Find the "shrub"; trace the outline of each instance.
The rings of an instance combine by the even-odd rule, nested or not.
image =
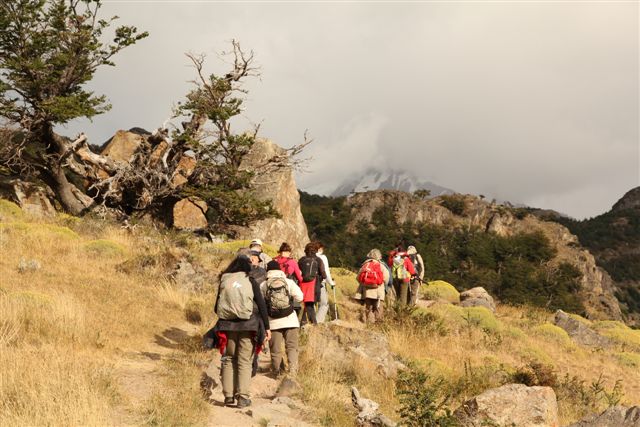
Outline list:
[[[440,197],[439,204],[446,208],[454,214],[460,216],[464,214],[466,207],[466,203],[463,196],[457,195],[444,195]]]
[[[427,285],[423,285],[421,290],[426,299],[433,300],[443,300],[452,303],[460,303],[460,294],[453,285],[444,281],[440,280],[435,281],[430,281]]]
[[[574,345],[573,341],[565,330],[555,325],[549,323],[545,323],[534,328],[533,331],[538,334],[546,338],[548,338],[566,347],[573,347]]]
[[[98,256],[115,256],[123,254],[125,250],[123,246],[115,242],[109,240],[103,239],[88,241],[84,246],[84,248],[86,251]]]
[[[0,199],[0,220],[4,221],[9,220],[13,220],[22,218],[24,216],[23,212],[19,206],[14,203],[4,199]]]
[[[515,370],[510,376],[511,382],[522,384],[529,386],[541,386],[556,387],[558,383],[558,378],[553,366],[537,362],[530,362],[530,363]]]
[[[622,365],[630,367],[640,368],[640,354],[627,352],[622,352],[615,355],[616,358]]]
[[[593,323],[593,328],[603,335],[604,335],[623,345],[631,348],[640,351],[640,330],[635,330],[618,321],[601,321]]]
[[[410,427],[437,426],[443,427],[456,425],[450,410],[447,406],[450,396],[443,393],[446,383],[443,378],[431,378],[423,371],[414,368],[401,371],[398,375],[396,382],[396,392],[399,402],[399,414],[402,420],[402,424]]]

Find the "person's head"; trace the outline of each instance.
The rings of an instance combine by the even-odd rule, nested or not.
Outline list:
[[[409,246],[407,249],[407,254],[410,255],[417,254],[417,248],[416,250],[415,246]]]
[[[380,261],[382,259],[382,255],[380,250],[378,249],[373,249],[367,254],[367,258],[370,259],[372,259]]]
[[[260,257],[260,253],[259,251],[251,250],[250,253],[250,261],[251,265],[255,266],[259,265],[261,260]]]
[[[398,245],[396,248],[396,252],[405,252],[404,246],[402,245]]]
[[[251,271],[251,261],[247,255],[239,254],[241,255],[236,256],[222,273],[223,274],[243,272],[247,274]]]
[[[267,271],[280,270],[280,266],[278,262],[274,260],[273,260],[268,263],[267,264],[266,269]]]
[[[314,242],[309,242],[311,243],[307,243],[304,250],[306,256],[312,256],[316,254],[317,253],[317,249]]]
[[[252,251],[262,252],[262,248],[263,242],[259,239],[253,239],[250,244],[249,247],[249,249],[254,250]]]
[[[317,252],[319,254],[323,254],[324,250],[324,245],[319,241],[315,241],[314,243],[317,249],[316,253]]]
[[[290,257],[292,250],[291,246],[288,243],[284,242],[283,242],[280,247],[278,251],[281,256],[286,257]]]

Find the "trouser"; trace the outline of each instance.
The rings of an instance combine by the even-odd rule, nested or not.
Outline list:
[[[252,336],[254,332],[248,331],[226,331],[227,343],[224,354],[222,358],[221,373],[221,378],[224,397],[231,397],[240,396],[245,398],[249,398],[249,394],[254,348]]]
[[[295,376],[297,374],[298,366],[298,346],[299,328],[285,328],[287,329],[272,330],[272,337],[270,341],[271,363],[272,369],[275,373],[279,373],[283,357],[283,344],[286,351],[287,358],[289,365],[289,372],[291,376]]]
[[[418,299],[421,282],[417,279],[415,279],[410,282],[410,286],[409,293],[410,295],[409,300],[409,304],[412,306],[416,305],[416,303]]]
[[[384,307],[383,302],[377,299],[365,298],[364,303],[364,321],[367,322],[374,323],[377,321],[381,321],[383,317]]]
[[[301,323],[305,324],[306,323],[310,322],[314,324],[318,324],[317,323],[315,308],[315,303],[313,302],[304,302],[304,307],[302,315]]]
[[[396,295],[396,303],[401,306],[406,305],[409,300],[409,282],[407,282],[402,279],[394,279],[393,284]]]
[[[318,303],[317,322],[322,324],[325,320],[329,310],[329,300],[328,296],[327,285],[323,283],[320,292],[319,305]]]

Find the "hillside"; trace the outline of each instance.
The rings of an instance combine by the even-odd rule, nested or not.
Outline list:
[[[640,324],[640,187],[636,187],[628,192],[607,212],[596,217],[581,221],[577,221],[566,218],[550,217],[549,219],[556,221],[566,226],[595,257],[598,264],[608,272],[616,283],[618,290],[617,295],[623,306],[624,311],[628,314],[631,320]]]
[[[525,305],[520,307],[498,304],[495,314],[483,308],[463,308],[455,304],[461,296],[443,281],[424,286],[421,308],[414,312],[389,310],[384,324],[366,326],[358,321],[360,308],[349,299],[357,287],[353,273],[339,268],[332,269],[338,286],[337,301],[341,321],[314,328],[303,328],[299,382],[302,389],[290,401],[274,398],[279,383],[261,371],[252,383],[254,406],[249,413],[219,406],[220,392],[214,388],[220,355],[200,349],[201,334],[214,322],[211,307],[215,296],[216,274],[246,242],[210,243],[189,233],[163,232],[141,226],[124,228],[97,218],[79,219],[60,214],[46,219],[31,218],[10,202],[0,201],[0,243],[3,253],[0,263],[0,364],[0,425],[24,426],[43,425],[267,425],[269,420],[282,419],[284,425],[352,426],[357,412],[350,401],[350,387],[357,386],[363,396],[379,401],[384,414],[400,421],[401,390],[422,385],[408,382],[402,372],[426,372],[430,396],[452,409],[479,392],[511,382],[551,386],[557,395],[562,426],[616,403],[629,404],[640,402],[640,335],[618,322],[578,320],[611,341],[607,351],[577,343],[553,323],[553,312]]]
[[[407,193],[395,191],[377,191],[359,194],[346,198],[332,198],[301,194],[302,208],[312,238],[322,240],[328,247],[327,251],[339,265],[353,269],[361,263],[365,254],[374,246],[386,251],[399,244],[416,246],[426,261],[426,277],[431,280],[443,279],[453,283],[459,291],[481,285],[503,301],[515,304],[527,303],[552,309],[559,308],[581,313],[590,318],[607,319],[621,319],[621,314],[611,280],[605,272],[597,268],[593,256],[579,245],[577,238],[561,225],[540,220],[522,209],[493,204],[473,196],[453,195],[423,201]]]

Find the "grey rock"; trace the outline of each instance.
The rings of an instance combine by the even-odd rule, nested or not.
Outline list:
[[[179,261],[175,270],[172,276],[177,285],[183,290],[189,292],[196,292],[202,289],[205,281],[205,275],[197,270],[191,263],[184,259]]]
[[[17,179],[0,179],[0,196],[5,197],[19,205],[24,212],[35,217],[51,217],[57,213],[51,201],[55,198],[52,192],[47,188],[28,182]]]
[[[488,390],[466,402],[454,412],[454,416],[462,427],[477,427],[490,425],[497,427],[510,427],[514,426],[525,427],[559,427],[557,401],[553,389],[549,387],[528,387],[522,384],[509,384],[498,388]]]
[[[568,314],[561,310],[559,310],[555,313],[554,320],[554,324],[559,327],[565,330],[572,339],[577,343],[585,346],[601,348],[609,348],[613,346],[613,342],[608,338],[601,335],[596,332],[587,325],[580,321],[570,317]]]
[[[29,259],[21,258],[20,262],[19,260],[18,270],[20,273],[33,272],[40,270],[42,268],[41,264],[38,260],[34,259]]]
[[[615,406],[609,408],[601,414],[590,416],[569,426],[570,427],[640,427],[640,406],[627,407],[619,406]]]
[[[369,399],[363,398],[356,387],[352,387],[351,391],[352,393],[352,401],[354,405],[359,411],[359,413],[356,418],[356,425],[364,427],[375,426],[392,427],[398,425],[383,414],[379,412],[379,404]]]
[[[291,378],[287,376],[282,381],[278,387],[276,392],[276,396],[280,398],[284,398],[296,395],[301,391],[301,387],[298,382]]]
[[[484,288],[480,287],[476,287],[463,292],[460,295],[460,305],[463,307],[472,307],[481,306],[486,308],[495,313],[496,306],[493,298]]]

